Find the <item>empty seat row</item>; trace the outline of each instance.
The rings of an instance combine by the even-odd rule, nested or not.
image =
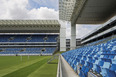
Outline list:
[[[103,43],[96,45],[90,45],[78,48],[78,49],[67,51],[69,52],[62,53],[62,55],[65,59],[70,65],[74,70],[76,73],[77,71],[77,66],[79,66],[82,68],[78,70],[80,70],[80,73],[78,73],[80,77],[86,77],[88,76],[88,72],[91,71],[104,77],[116,77],[116,38],[115,38],[113,39],[112,39],[106,42],[107,43]],[[98,42],[97,40],[96,43]]]
[[[43,35],[0,35],[0,42],[57,42],[57,39],[58,35],[47,35],[49,36]]]
[[[11,55],[13,54],[15,55],[18,54],[16,55],[21,54],[51,54],[51,55],[55,52],[56,48],[52,47],[54,48],[0,48],[0,55],[5,55],[10,54],[8,55],[12,54]]]

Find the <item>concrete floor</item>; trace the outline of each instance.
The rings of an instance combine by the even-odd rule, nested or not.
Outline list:
[[[62,71],[63,77],[79,77],[70,66],[62,56],[61,55],[61,59]]]

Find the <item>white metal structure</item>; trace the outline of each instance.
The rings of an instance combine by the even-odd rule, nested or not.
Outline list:
[[[60,25],[58,21],[56,20],[0,20],[0,33],[59,33],[60,29]]]
[[[103,35],[112,31],[116,30],[116,24],[115,26],[108,29],[100,33],[89,38],[83,41],[82,42],[82,44],[88,41],[98,37],[100,36],[104,36]],[[94,33],[107,25],[113,21],[115,21],[116,20],[116,16],[115,16],[109,20],[100,27],[99,27],[91,32],[87,35],[82,38],[82,41],[84,39],[90,35]]]
[[[59,19],[61,20],[65,20],[70,21],[70,19],[71,17],[75,6],[76,0],[59,0]]]
[[[82,36],[82,40],[86,38],[87,37],[100,29],[113,21],[116,20],[116,16],[113,17],[105,23],[101,25],[101,26],[89,33],[83,37]]]
[[[108,20],[112,17],[116,15],[116,8],[115,10],[116,4],[116,0],[107,0],[109,1],[103,0],[99,0],[101,1],[95,0],[59,0],[59,18],[60,20],[69,21],[71,22],[71,49],[77,48],[76,47],[76,43],[75,45],[76,39],[75,35],[76,36],[74,31],[76,31],[74,26],[76,26],[76,24],[102,24]]]

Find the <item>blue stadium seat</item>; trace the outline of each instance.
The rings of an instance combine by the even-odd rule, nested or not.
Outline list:
[[[103,39],[90,44],[91,45],[89,45],[75,49],[76,50],[71,50],[67,52],[63,53],[62,52],[62,56],[66,59],[66,62],[68,59],[68,63],[72,66],[75,71],[77,70],[77,66],[75,65],[80,64],[82,65],[82,69],[79,71],[81,71],[79,75],[81,77],[87,77],[87,74],[88,70],[92,69],[95,72],[102,75],[104,77],[114,77],[116,76],[115,72],[116,74],[116,68],[115,70],[116,64],[116,45],[115,47],[116,43],[116,38],[115,38],[111,40],[106,42],[107,43],[103,43],[96,45],[95,44],[104,41],[102,40],[106,40],[108,39]]]

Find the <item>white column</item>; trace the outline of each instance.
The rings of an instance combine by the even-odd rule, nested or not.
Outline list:
[[[60,51],[66,51],[66,25],[64,21],[59,21],[61,26],[60,29]]]
[[[76,25],[71,25],[71,35],[70,46],[70,50],[72,50],[76,48]]]

